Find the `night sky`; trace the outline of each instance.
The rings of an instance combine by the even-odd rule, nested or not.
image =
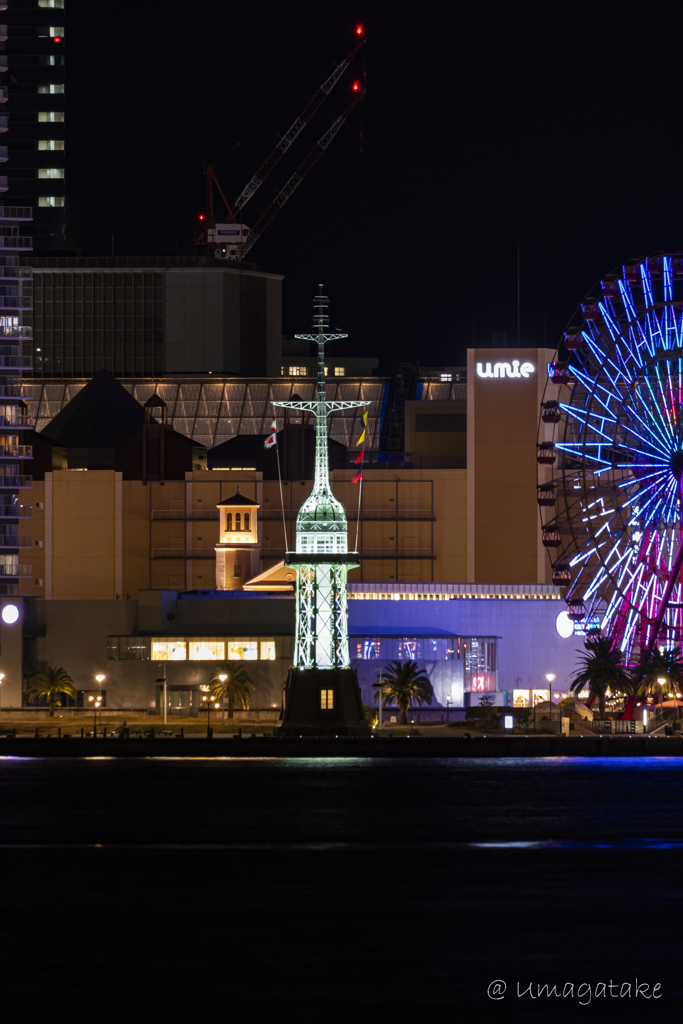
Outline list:
[[[367,96],[362,113],[364,152],[360,152],[361,111],[357,110],[249,255],[261,270],[284,273],[284,332],[308,330],[312,294],[321,280],[331,298],[333,324],[349,332],[348,353],[379,356],[385,372],[393,359],[419,360],[423,364],[462,364],[468,345],[491,345],[493,331],[506,331],[509,345],[517,342],[517,247],[521,254],[521,345],[555,344],[575,307],[600,276],[624,260],[658,250],[683,250],[680,39],[683,19],[678,5],[656,6],[629,21],[627,9],[606,5],[447,5],[443,3],[230,3],[213,0],[121,0],[112,8],[86,0],[67,0],[67,164],[76,243],[87,254],[109,254],[113,232],[116,255],[192,254],[192,233],[205,206],[202,163],[217,161],[220,183],[232,201],[352,41],[355,24],[363,22],[366,33]],[[244,213],[250,226],[345,103],[360,63],[340,83]]]

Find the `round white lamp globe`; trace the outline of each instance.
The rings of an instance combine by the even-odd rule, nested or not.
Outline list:
[[[14,604],[9,604],[4,606],[1,613],[3,621],[8,624],[13,624],[19,619],[19,610]]]
[[[574,623],[569,617],[567,611],[561,611],[556,618],[556,629],[558,634],[563,638],[570,638],[574,632]]]

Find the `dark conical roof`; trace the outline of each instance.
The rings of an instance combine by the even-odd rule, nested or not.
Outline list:
[[[107,369],[101,369],[40,433],[60,446],[74,448],[114,448],[117,444],[143,430],[145,416],[143,408]]]
[[[218,508],[226,506],[240,506],[244,507],[251,506],[255,506],[260,507],[259,503],[244,495],[238,493],[216,504],[217,509]]]

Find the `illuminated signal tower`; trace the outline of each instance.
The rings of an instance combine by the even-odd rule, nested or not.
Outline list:
[[[314,486],[311,494],[299,511],[296,524],[296,551],[287,553],[286,564],[296,573],[296,637],[294,663],[287,680],[281,723],[282,730],[301,733],[363,732],[367,729],[355,670],[350,667],[348,635],[347,579],[349,569],[359,566],[357,552],[349,551],[347,519],[342,505],[332,493],[329,475],[327,415],[333,411],[370,405],[369,401],[330,401],[326,400],[324,346],[327,341],[345,338],[347,334],[329,333],[328,301],[321,284],[314,300],[314,334],[297,334],[296,338],[317,342],[318,349],[318,374],[316,399],[312,401],[274,402],[275,406],[316,413],[316,449]]]

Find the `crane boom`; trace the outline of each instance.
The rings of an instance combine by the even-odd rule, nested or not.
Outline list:
[[[314,145],[297,169],[261,216],[255,225],[250,231],[247,238],[242,247],[242,259],[244,257],[308,173],[328,146],[363,95],[363,91],[359,88],[353,99],[340,116],[335,120],[327,131]]]
[[[309,102],[304,108],[245,187],[232,208],[226,203],[228,210],[228,218],[225,223],[236,221],[239,214],[310,120],[340,79],[353,58],[365,41],[362,26],[357,26],[358,41],[323,84],[319,87]]]

